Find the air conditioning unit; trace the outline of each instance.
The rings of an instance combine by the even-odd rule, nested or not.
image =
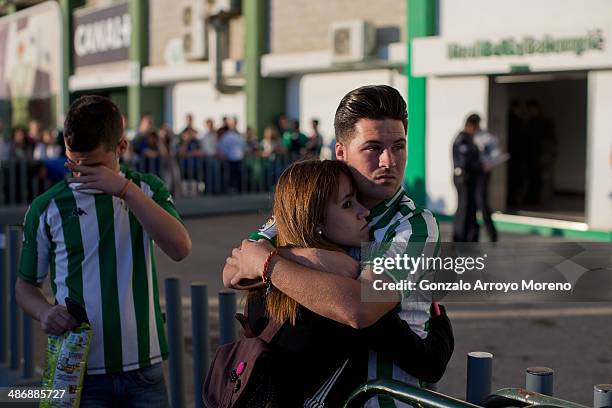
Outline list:
[[[353,20],[347,21],[333,22],[330,27],[330,44],[332,52],[332,63],[346,63],[361,62],[366,60],[374,54],[376,45],[376,39],[375,28],[369,23],[363,20]]]
[[[181,22],[180,20],[182,38],[183,50],[186,59],[191,60],[201,60],[207,58],[208,51],[207,48],[207,36],[206,23],[204,9],[204,0],[189,0],[181,3]]]
[[[216,16],[220,15],[229,16],[237,16],[241,14],[241,0],[207,0],[208,4],[208,16]]]

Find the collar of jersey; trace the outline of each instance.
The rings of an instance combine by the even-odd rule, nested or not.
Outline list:
[[[127,178],[132,178],[132,169],[128,166],[124,164],[120,164],[120,173],[121,173]]]
[[[370,210],[367,220],[369,222],[374,218],[382,214],[395,204],[405,193],[403,186],[400,186],[391,198],[385,200]]]

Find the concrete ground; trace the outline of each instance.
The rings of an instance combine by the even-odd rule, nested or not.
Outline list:
[[[445,376],[438,386],[438,391],[460,398],[465,398],[466,370],[466,354],[471,351],[487,351],[493,353],[493,389],[524,386],[525,378],[524,369],[530,366],[547,366],[555,369],[555,396],[587,405],[592,405],[593,384],[612,383],[612,303],[582,304],[548,304],[512,305],[452,304],[448,306],[455,333],[456,347]],[[221,272],[224,261],[234,246],[266,220],[267,213],[188,218],[186,224],[194,243],[192,254],[181,263],[175,263],[158,250],[157,265],[162,304],[164,300],[164,279],[170,276],[180,276],[182,281],[185,340],[185,370],[187,407],[193,406],[194,396],[192,380],[191,347],[191,321],[189,309],[189,284],[197,281],[207,283],[210,301],[211,353],[218,343],[216,295],[222,288]],[[536,237],[501,233],[500,241],[549,242],[554,238]],[[41,368],[45,341],[37,326],[36,341],[37,366]],[[441,226],[444,239],[450,239],[450,225],[442,222]]]

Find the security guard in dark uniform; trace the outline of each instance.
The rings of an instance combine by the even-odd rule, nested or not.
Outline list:
[[[480,117],[476,114],[471,114],[467,119],[463,131],[458,134],[454,141],[452,151],[453,155],[454,173],[453,180],[457,190],[458,202],[453,224],[453,242],[477,242],[478,238],[479,228],[476,219],[477,204],[476,199],[476,189],[478,180],[483,170],[479,155],[479,151],[477,147],[474,143],[473,138],[480,126]]]

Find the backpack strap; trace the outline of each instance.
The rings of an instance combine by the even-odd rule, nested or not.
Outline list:
[[[235,313],[235,319],[241,324],[243,331],[245,337],[250,338],[254,337],[258,337],[266,343],[270,343],[275,336],[283,325],[285,323],[279,323],[273,319],[269,319],[266,326],[258,336],[255,335],[248,321],[248,317],[241,313]]]
[[[285,323],[280,323],[270,318],[268,322],[264,329],[258,337],[266,343],[270,343]]]
[[[255,336],[249,323],[248,318],[248,317],[241,313],[236,313],[234,317],[240,324],[243,330],[244,334],[245,337],[250,338],[255,337]]]
[[[265,299],[261,298],[254,298],[247,301],[244,307],[244,313],[236,313],[234,317],[241,325],[245,337],[250,338],[257,337],[269,344],[284,324],[285,323],[279,323],[270,318],[267,319],[268,321],[264,329],[257,336],[255,333],[256,328],[251,327],[249,316],[251,314],[252,302],[262,302],[263,308],[260,313],[265,309]]]

